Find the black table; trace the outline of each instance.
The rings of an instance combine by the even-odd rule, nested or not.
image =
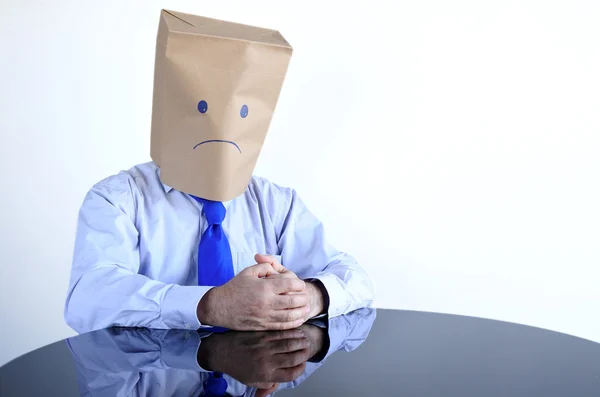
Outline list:
[[[0,368],[0,396],[200,396],[207,381],[217,382],[221,370],[231,396],[254,396],[258,389],[247,384],[263,388],[274,387],[276,396],[445,396],[528,396],[600,397],[600,344],[563,334],[521,325],[461,316],[365,308],[345,316],[305,325],[298,331],[261,333],[212,330],[198,332],[192,331],[115,328],[93,332],[55,343],[27,354]]]

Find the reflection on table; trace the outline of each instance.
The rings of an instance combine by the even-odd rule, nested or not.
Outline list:
[[[81,335],[66,340],[76,364],[79,388],[82,396],[209,396],[213,395],[234,396],[264,396],[285,389],[296,387],[321,366],[334,352],[354,350],[365,341],[376,317],[376,310],[372,308],[363,308],[346,315],[337,317],[326,321],[314,320],[295,330],[259,332],[240,332],[208,328],[195,331],[146,329],[138,328],[112,328]]]

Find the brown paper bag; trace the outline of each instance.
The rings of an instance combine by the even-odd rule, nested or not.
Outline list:
[[[161,169],[161,178],[164,183],[180,191],[210,200],[221,201],[231,200],[244,192],[250,180],[272,118],[292,53],[292,48],[278,31],[177,12],[162,10],[157,36],[151,134],[151,158]]]

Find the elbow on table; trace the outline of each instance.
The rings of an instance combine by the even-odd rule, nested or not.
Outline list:
[[[83,322],[79,314],[72,304],[71,299],[67,299],[64,307],[63,316],[65,323],[77,333],[82,333],[86,331],[83,326]]]
[[[78,301],[76,296],[75,298],[72,289],[67,296],[64,307],[63,312],[63,317],[66,324],[76,332],[79,334],[89,331],[86,328],[83,314],[82,309],[83,311],[82,305]]]
[[[361,291],[359,300],[362,302],[361,307],[371,307],[375,299],[377,289],[374,281],[372,277],[367,273],[369,272],[364,271],[363,275],[359,278],[361,287],[356,289]]]
[[[66,324],[76,332],[80,334],[91,331],[94,329],[90,315],[94,311],[89,306],[83,303],[86,299],[80,296],[75,289],[75,287],[69,289],[65,302],[63,312],[63,317]]]

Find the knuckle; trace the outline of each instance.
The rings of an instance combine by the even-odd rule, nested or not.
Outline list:
[[[302,304],[300,295],[292,295],[290,299],[290,306],[292,307],[296,307],[301,305]]]
[[[287,314],[287,322],[292,322],[298,318],[298,313],[294,310],[290,310]]]
[[[284,366],[290,368],[288,367],[292,367],[296,365],[295,359],[293,354],[289,354],[283,361],[284,361]]]
[[[309,302],[309,295],[306,293],[302,293],[300,296],[300,298],[302,305],[307,305]]]
[[[288,290],[289,290],[293,289],[294,285],[294,280],[289,278],[285,278],[287,279],[284,279],[284,287]]]
[[[308,294],[303,294],[301,297],[302,306],[305,306],[309,304],[310,300]]]
[[[285,347],[286,351],[293,351],[295,348],[295,341],[293,340],[287,340],[285,344],[286,344]]]
[[[311,341],[307,338],[301,341],[300,346],[303,349],[309,349],[311,345]]]

